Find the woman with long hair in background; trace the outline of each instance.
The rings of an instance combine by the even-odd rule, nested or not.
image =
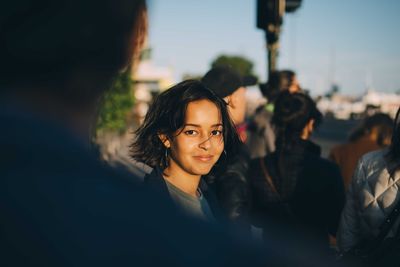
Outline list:
[[[320,157],[321,148],[309,140],[314,129],[321,122],[322,116],[318,110],[314,101],[307,94],[299,93],[282,92],[276,100],[272,121],[276,131],[276,151],[264,157],[255,159],[251,162],[249,177],[252,181],[253,201],[253,213],[254,223],[264,229],[264,236],[265,240],[287,238],[295,240],[297,235],[301,235],[301,239],[309,239],[314,242],[321,243],[324,248],[329,249],[328,235],[335,236],[340,215],[344,202],[344,192],[342,180],[338,166]]]

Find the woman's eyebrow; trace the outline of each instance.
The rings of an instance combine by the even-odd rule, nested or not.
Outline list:
[[[197,124],[187,123],[183,125],[184,127],[189,126],[200,128],[201,126]]]
[[[200,128],[201,128],[201,125],[189,123],[187,123],[183,125],[184,127],[189,126]],[[218,127],[222,126],[221,127],[223,126],[222,123],[219,123],[211,125],[211,127]]]

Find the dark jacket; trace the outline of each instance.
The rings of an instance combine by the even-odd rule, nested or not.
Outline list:
[[[266,167],[268,172],[281,196],[276,196],[268,183],[260,166],[260,159],[254,159],[251,163],[249,169],[249,177],[251,181],[253,193],[253,216],[255,223],[266,229],[269,222],[271,222],[306,233],[310,238],[318,240],[326,245],[328,244],[328,234],[335,236],[345,197],[342,179],[338,167],[330,161],[324,159],[319,156],[320,148],[313,143],[306,141],[302,141],[299,145],[302,152],[300,158],[289,159],[299,164],[296,166],[289,164],[283,167],[290,172],[297,167],[298,173],[288,181],[283,181],[280,176],[277,170],[277,158],[278,152],[275,152],[262,159]],[[295,148],[291,153],[296,154]]]
[[[167,185],[162,175],[162,170],[159,168],[154,168],[151,173],[146,175],[144,178],[144,183],[154,190],[156,191],[171,201],[174,206],[175,204],[169,193]],[[207,184],[203,179],[200,179],[199,187],[204,197],[207,201],[210,208],[214,216],[218,221],[222,221],[223,217],[221,211],[220,206],[216,197],[214,190],[209,186]]]
[[[227,164],[226,170],[213,181],[211,185],[215,187],[217,197],[225,217],[235,224],[242,228],[248,229],[250,228],[249,219],[249,212],[251,204],[251,196],[250,185],[247,177],[247,173],[250,160],[249,154],[245,145],[241,144],[237,153]]]

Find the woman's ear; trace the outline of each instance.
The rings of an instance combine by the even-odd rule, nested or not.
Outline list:
[[[170,148],[170,144],[171,145],[169,140],[167,136],[164,134],[158,134],[158,136],[159,138],[166,148]]]

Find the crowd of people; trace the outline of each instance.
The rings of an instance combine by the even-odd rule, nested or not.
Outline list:
[[[100,158],[91,145],[94,126],[102,98],[109,88],[116,74],[128,66],[135,66],[147,32],[147,9],[145,0],[71,0],[54,2],[18,1],[1,4],[0,37],[0,120],[2,124],[0,146],[2,153],[0,168],[0,266],[325,266],[356,266],[361,245],[374,244],[380,251],[370,250],[362,256],[371,263],[383,266],[398,266],[394,261],[399,239],[397,214],[400,209],[400,107],[394,120],[383,113],[365,118],[350,136],[349,143],[332,148],[329,159],[321,158],[321,148],[311,140],[312,133],[322,122],[322,115],[313,99],[301,88],[294,72],[289,70],[271,72],[267,83],[259,86],[268,102],[258,108],[253,116],[246,118],[246,79],[230,66],[212,67],[200,80],[185,80],[164,91],[152,103],[141,126],[137,129],[130,145],[131,158],[153,169],[142,181],[133,174],[112,167]],[[381,241],[389,239],[382,250]]]

